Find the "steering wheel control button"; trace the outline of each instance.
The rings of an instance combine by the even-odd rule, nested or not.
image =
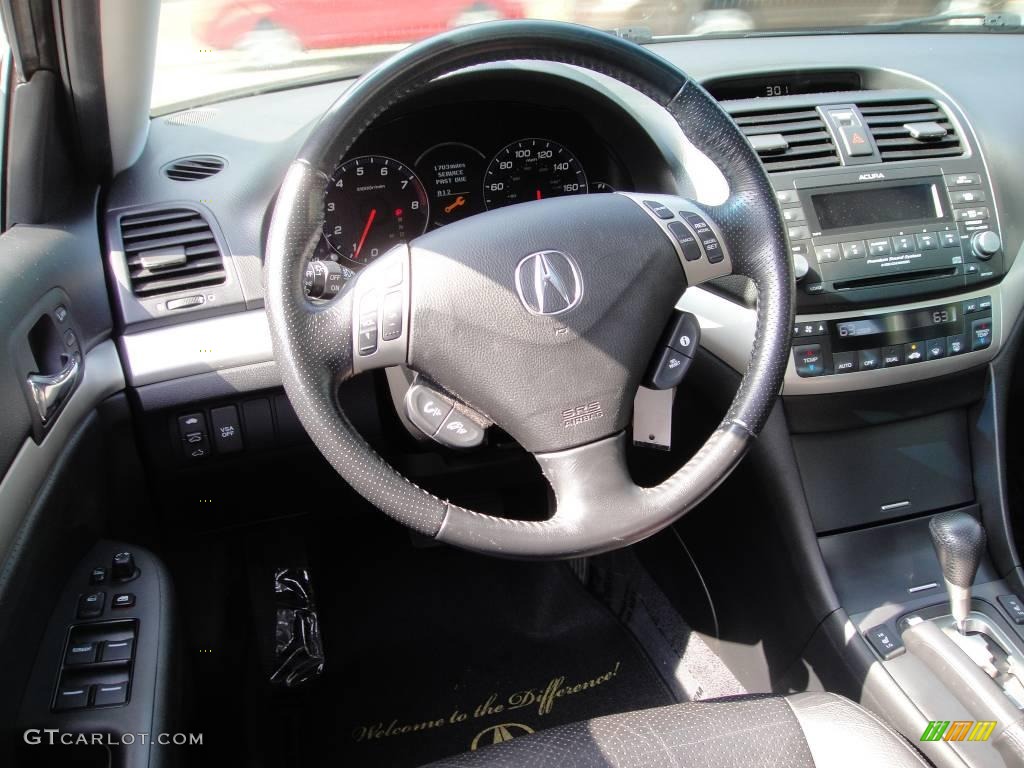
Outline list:
[[[656,215],[659,219],[668,220],[674,218],[673,212],[666,206],[660,202],[649,200],[645,200],[644,205]]]
[[[64,663],[69,666],[95,663],[97,655],[97,644],[93,642],[87,643],[74,643],[69,645],[66,652]]]
[[[867,631],[866,638],[874,649],[883,660],[889,660],[904,653],[905,649],[899,634],[893,631],[886,625],[879,625]]]
[[[991,345],[992,337],[992,323],[991,318],[984,318],[971,321],[971,350],[974,351],[985,349]]]
[[[411,386],[406,396],[406,409],[409,419],[425,434],[432,437],[436,434],[453,409],[453,405],[433,390],[421,384]]]
[[[77,618],[82,619],[88,619],[99,618],[103,613],[105,602],[105,593],[101,591],[81,595],[78,600],[77,613]]]
[[[718,263],[724,259],[724,256],[721,245],[710,226],[704,218],[696,213],[681,213],[685,219],[692,227],[703,246],[709,262],[713,264]],[[793,238],[796,239],[806,239],[804,238]]]
[[[656,390],[662,390],[673,389],[681,383],[693,361],[692,356],[681,353],[671,347],[665,347],[661,352],[656,361],[650,376],[648,377],[647,386]]]
[[[381,339],[387,342],[401,337],[403,319],[403,294],[399,291],[392,291],[385,296],[383,305]]]
[[[692,313],[682,312],[677,314],[667,341],[667,346],[689,357],[693,357],[699,345],[701,331],[698,319]]]
[[[210,413],[212,427],[213,441],[219,454],[228,454],[238,452],[243,449],[243,442],[237,408],[233,404],[223,407],[212,409]]]
[[[484,431],[480,425],[454,408],[444,420],[434,437],[439,442],[451,448],[466,449],[476,447],[483,443]]]
[[[681,248],[685,261],[696,261],[701,258],[702,253],[696,239],[688,227],[681,222],[677,221],[668,222],[668,228]]]

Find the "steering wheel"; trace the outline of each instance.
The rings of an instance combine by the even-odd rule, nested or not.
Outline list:
[[[794,282],[779,208],[764,169],[740,130],[709,94],[670,63],[637,45],[587,28],[555,22],[515,21],[461,27],[408,48],[371,71],[345,92],[316,125],[288,171],[274,208],[265,257],[266,301],[276,359],[288,395],[311,439],[340,475],[362,496],[394,519],[427,536],[471,550],[505,557],[552,558],[592,554],[632,544],[666,527],[702,500],[734,469],[765,422],[782,384],[790,344]],[[392,249],[364,269],[328,304],[314,304],[303,293],[303,271],[321,235],[324,194],[334,168],[364,130],[386,110],[435,79],[470,66],[506,60],[555,61],[603,73],[633,87],[668,111],[694,146],[719,167],[731,190],[724,204],[706,207],[675,196],[620,194],[566,196],[505,207],[455,222]],[[626,437],[634,396],[685,287],[730,273],[751,277],[758,291],[756,334],[748,367],[724,421],[683,468],[655,488],[637,487],[626,468]],[[426,492],[396,471],[359,436],[337,403],[338,384],[361,372],[400,363],[416,371],[426,393],[422,418],[481,429],[495,423],[535,456],[554,491],[555,513],[544,521],[509,520],[466,509]]]

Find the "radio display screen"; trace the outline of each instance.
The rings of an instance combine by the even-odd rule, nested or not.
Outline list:
[[[889,186],[875,186],[811,194],[811,203],[822,232],[850,228],[876,226],[906,222],[927,223],[946,219],[939,184],[935,181],[930,180]]]

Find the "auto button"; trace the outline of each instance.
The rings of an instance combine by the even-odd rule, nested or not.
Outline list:
[[[425,434],[432,437],[436,434],[451,412],[453,408],[452,404],[443,398],[436,392],[428,387],[421,384],[415,384],[409,390],[406,396],[406,409],[409,419]]]

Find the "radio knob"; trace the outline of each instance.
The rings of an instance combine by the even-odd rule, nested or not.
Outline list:
[[[1001,240],[998,234],[990,230],[973,234],[971,241],[972,250],[976,257],[981,260],[988,260],[1001,249]]]
[[[805,256],[801,254],[794,254],[793,258],[794,275],[797,282],[805,277],[809,271],[809,263]]]

